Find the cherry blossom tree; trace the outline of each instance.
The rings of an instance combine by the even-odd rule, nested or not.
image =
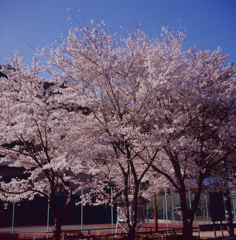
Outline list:
[[[210,54],[209,51],[197,51],[197,48],[191,48],[186,51],[180,51],[180,46],[176,44],[176,38],[167,32],[165,32],[163,40],[168,43],[166,49],[166,55],[169,56],[169,66],[167,70],[169,74],[165,76],[163,80],[158,82],[158,87],[162,88],[162,94],[165,96],[159,100],[153,113],[153,129],[150,133],[158,136],[162,135],[162,146],[161,150],[157,155],[156,161],[152,166],[155,171],[169,180],[170,188],[173,187],[179,192],[183,219],[183,232],[185,237],[192,237],[192,225],[202,189],[209,186],[209,182],[213,183],[215,178],[218,182],[222,169],[221,162],[235,152],[235,89],[236,91],[235,67],[231,64],[225,67],[226,56],[221,54],[220,48]],[[186,193],[190,190],[194,197],[190,207],[189,208],[186,199]],[[160,79],[161,77],[158,70],[153,69],[153,73],[154,79]],[[155,54],[149,58],[154,59]],[[143,162],[149,162],[146,158]],[[157,181],[156,186],[159,185]]]
[[[156,116],[163,121],[163,126],[164,144],[162,148],[162,155],[158,156],[158,161],[153,167],[159,173],[165,176],[179,193],[180,197],[183,220],[184,234],[188,238],[192,233],[192,225],[202,189],[204,185],[207,186],[207,180],[212,180],[216,177],[218,178],[222,167],[221,165],[222,161],[235,152],[235,89],[235,67],[231,65],[225,67],[226,56],[220,54],[221,50],[219,48],[210,55],[209,51],[188,51],[185,60],[180,67],[176,65],[171,69],[172,75],[166,78],[166,95],[164,101],[161,101],[156,113]],[[191,192],[194,196],[191,206],[188,209],[186,198],[186,191],[191,188]],[[170,54],[173,55],[176,50],[170,49]]]
[[[80,127],[87,116],[82,114],[81,107],[76,103],[70,99],[69,88],[59,82],[52,82],[48,81],[38,76],[45,70],[36,57],[35,57],[31,68],[25,68],[22,63],[22,59],[17,53],[11,63],[12,69],[2,67],[2,70],[9,78],[1,78],[0,107],[1,128],[0,139],[1,153],[7,156],[0,161],[12,160],[11,166],[25,169],[23,179],[15,177],[8,182],[0,182],[1,192],[1,199],[5,201],[18,202],[24,199],[33,199],[35,195],[40,195],[48,198],[50,210],[53,216],[55,225],[54,232],[54,236],[56,240],[60,240],[61,227],[62,221],[67,211],[73,195],[82,187],[82,180],[86,181],[85,169],[81,158],[81,154],[83,143],[80,133]],[[66,202],[60,212],[55,208],[56,194],[59,187],[63,187],[65,191]],[[67,98],[67,104],[62,103],[62,95],[64,100]]]
[[[149,40],[143,33],[138,31],[135,35],[131,35],[126,39],[112,39],[112,35],[108,34],[105,28],[95,27],[91,32],[88,28],[82,29],[83,38],[77,39],[76,34],[71,30],[67,42],[62,43],[60,47],[48,53],[44,49],[43,54],[49,58],[49,63],[53,68],[60,69],[60,71],[52,71],[53,78],[61,81],[65,81],[78,92],[79,102],[90,109],[91,114],[88,115],[83,130],[87,132],[87,154],[86,158],[92,172],[91,173],[96,181],[92,181],[91,192],[97,195],[101,193],[99,202],[107,201],[105,193],[109,187],[113,187],[113,195],[116,194],[124,196],[126,207],[126,216],[128,228],[129,239],[134,239],[136,225],[137,211],[137,205],[139,190],[145,175],[154,160],[157,153],[160,149],[159,140],[150,138],[149,131],[149,113],[154,107],[157,100],[153,97],[156,95],[156,90],[152,88],[150,82],[149,53],[152,49],[149,45]],[[129,195],[132,195],[134,200],[134,210],[131,214],[129,211]],[[151,159],[147,164],[138,156],[145,156],[152,155]],[[162,62],[162,52],[158,59]]]
[[[96,26],[92,20],[92,31],[87,26],[81,30],[82,36],[78,37],[78,29],[70,30],[68,38],[57,48],[47,52],[43,49],[43,54],[49,58],[49,66],[60,70],[52,72],[53,78],[62,81],[66,81],[79,95],[78,101],[89,107],[91,114],[87,117],[86,126],[89,138],[87,147],[91,168],[97,170],[97,183],[101,183],[101,189],[109,184],[118,188],[118,192],[124,194],[128,206],[128,195],[132,193],[137,200],[138,190],[142,181],[149,178],[150,165],[158,173],[158,177],[167,179],[156,182],[157,188],[174,187],[180,194],[183,217],[183,233],[185,237],[192,237],[192,223],[202,189],[208,179],[213,179],[221,169],[220,162],[235,151],[235,68],[232,64],[226,65],[227,56],[223,55],[220,48],[210,54],[209,51],[199,51],[198,47],[182,48],[186,35],[181,32],[173,33],[164,28],[160,38],[149,39],[142,31],[138,30],[133,34],[131,33],[125,38],[110,34],[103,21]],[[186,201],[186,192],[189,187],[194,195],[192,206],[188,209]],[[129,237],[133,237],[135,230],[136,209],[134,207],[133,220],[131,224],[127,221],[130,233]],[[129,219],[129,211],[126,218]]]

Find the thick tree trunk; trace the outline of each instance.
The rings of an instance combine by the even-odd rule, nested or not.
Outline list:
[[[56,240],[60,240],[61,232],[61,221],[56,218],[54,218],[54,230],[53,228],[54,235],[54,239]]]
[[[125,197],[126,212],[127,222],[127,226],[128,240],[135,240],[135,237],[137,222],[136,223],[137,218],[137,211],[138,201],[139,183],[137,182],[135,182],[135,187],[133,194],[133,198],[131,202],[129,201],[128,188],[128,177],[126,177],[125,182],[125,189],[124,193]],[[132,211],[130,211],[130,208],[132,208]],[[131,217],[130,215],[131,213]]]
[[[66,205],[65,203],[63,210],[62,208],[62,212],[59,216],[59,214],[55,206],[55,198],[54,196],[55,190],[50,193],[49,204],[50,209],[54,219],[54,230],[53,228],[54,235],[54,239],[56,240],[60,240],[61,230],[62,221],[64,217],[67,212],[68,208],[72,198],[72,191],[70,190],[68,195],[67,198]],[[52,186],[51,189],[53,189]]]
[[[186,239],[192,239],[193,237],[193,220],[192,220],[189,218],[184,217],[184,213],[183,215],[183,238]]]
[[[177,190],[179,191],[181,208],[182,212],[183,224],[183,235],[184,239],[192,239],[193,237],[193,225],[194,215],[197,209],[197,208],[200,198],[202,187],[203,180],[204,178],[204,174],[200,173],[199,176],[197,183],[197,187],[195,191],[194,192],[194,197],[192,203],[191,201],[191,206],[188,207],[186,195],[186,189],[183,181],[180,178],[181,187]]]
[[[128,240],[135,240],[135,228],[133,226],[129,226],[128,231]]]
[[[182,190],[180,193],[180,201],[182,213],[183,225],[183,235],[184,239],[192,239],[193,235],[193,225],[192,227],[194,216],[194,212],[193,212],[188,209],[185,192],[185,188],[183,192]]]

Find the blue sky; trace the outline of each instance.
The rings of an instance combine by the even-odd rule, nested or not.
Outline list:
[[[24,47],[23,56],[28,59],[25,64],[29,64],[35,48],[50,45],[54,40],[52,33],[59,38],[64,29],[68,33],[70,25],[67,18],[70,17],[74,27],[79,27],[67,10],[69,7],[77,20],[83,25],[83,17],[89,26],[91,18],[96,22],[100,20],[104,20],[106,25],[111,27],[112,30],[119,31],[120,26],[126,28],[128,21],[132,23],[141,23],[143,26],[147,35],[151,37],[160,33],[162,25],[168,26],[176,31],[180,26],[183,30],[186,26],[188,37],[185,43],[186,47],[197,44],[201,40],[200,48],[205,49],[214,50],[220,45],[224,54],[230,54],[229,62],[236,62],[236,1],[234,0],[131,0],[0,0],[0,63],[6,63],[5,58],[11,56],[13,50],[21,51],[23,45]],[[82,18],[78,10],[81,10],[83,16]],[[122,31],[126,34],[125,30]]]

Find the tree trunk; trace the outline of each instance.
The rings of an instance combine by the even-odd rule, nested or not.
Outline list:
[[[193,235],[192,236],[193,230],[193,225],[192,227],[194,216],[194,212],[193,212],[188,209],[185,192],[185,189],[182,189],[184,190],[180,192],[180,201],[182,213],[183,225],[183,239],[192,239]]]
[[[56,240],[60,240],[61,232],[61,220],[59,220],[56,218],[54,218],[54,230],[53,228],[54,235],[54,239]]]
[[[193,220],[191,220],[188,216],[187,218],[183,216],[183,238],[186,239],[192,239],[193,237],[193,233],[192,235],[193,231]]]
[[[129,226],[128,231],[128,238],[126,239],[131,240],[135,240],[135,228],[133,226]]]
[[[138,189],[139,183],[135,182],[135,189],[133,199],[133,205],[132,220],[132,224],[134,231],[136,230],[137,222],[137,213],[138,199],[138,195],[139,187]]]
[[[55,200],[56,200],[54,195],[55,193],[55,188],[53,192],[52,190],[50,193],[49,200],[49,206],[54,219],[54,230],[53,228],[54,238],[56,240],[60,240],[61,230],[62,221],[66,214],[69,207],[70,201],[71,203],[72,195],[72,191],[73,190],[69,189],[69,195],[68,193],[66,204],[65,203],[63,210],[62,208],[62,212],[59,216],[59,214],[55,206]],[[51,189],[53,189],[54,188],[52,186]]]
[[[186,195],[186,189],[184,183],[181,178],[181,180],[178,182],[181,182],[181,188],[178,189],[180,197],[180,201],[182,213],[183,223],[183,235],[184,239],[192,239],[193,237],[193,225],[194,215],[197,209],[198,204],[200,199],[202,187],[204,176],[204,174],[200,173],[199,176],[197,183],[197,188],[194,195],[194,198],[191,204],[191,207],[188,208]]]

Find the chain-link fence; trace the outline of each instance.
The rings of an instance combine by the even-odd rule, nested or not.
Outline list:
[[[176,224],[182,224],[182,213],[180,203],[180,199],[178,194],[170,194],[164,193],[156,195],[156,201],[158,216],[158,222],[164,222],[169,221]],[[209,198],[209,193],[202,193],[199,202],[194,218],[194,225],[204,224],[211,223],[211,212]],[[146,205],[145,218],[151,221],[154,217],[154,197],[150,197],[150,202]],[[231,199],[232,211],[233,221],[236,222],[236,191],[231,191]],[[186,195],[188,207],[191,207],[192,202],[194,197],[189,191]]]
[[[81,224],[81,215],[83,220],[83,224],[106,223],[111,223],[111,216],[115,224],[116,220],[116,206],[112,209],[109,205],[97,206],[93,206],[87,205],[83,207],[83,212],[81,209],[81,205],[77,206],[75,204],[78,200],[79,196],[74,196],[71,205],[65,218],[63,224]],[[47,225],[47,219],[48,203],[46,198],[41,197],[37,197],[32,201],[27,200],[16,204],[14,210],[14,226],[40,225]],[[165,192],[165,193],[156,195],[156,203],[158,211],[158,223],[167,223],[182,224],[182,213],[180,203],[180,199],[178,194],[172,194]],[[194,225],[211,223],[211,212],[208,193],[202,193],[194,219]],[[12,226],[13,210],[13,204],[7,204],[7,205],[0,201],[0,227]],[[154,197],[150,197],[150,202],[145,205],[145,218],[150,222],[154,221]],[[236,191],[231,191],[231,201],[233,222],[236,222]],[[190,208],[194,197],[189,190],[186,194],[188,207],[189,206]],[[60,209],[65,200],[62,195],[57,201],[57,208]],[[50,226],[53,223],[53,218],[51,214],[48,217]]]

